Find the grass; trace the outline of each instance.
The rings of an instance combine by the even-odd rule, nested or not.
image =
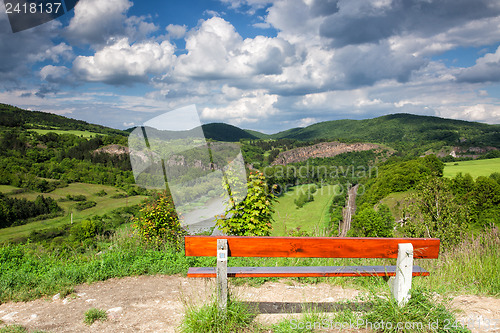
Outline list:
[[[218,308],[218,304],[215,300],[198,308],[187,304],[185,315],[180,327],[180,331],[186,333],[196,333],[200,332],[209,333],[251,332],[256,332],[257,326],[251,323],[256,315],[256,310],[250,307],[246,304],[238,301],[228,301],[226,312]]]
[[[384,204],[388,206],[391,212],[392,216],[394,216],[397,221],[403,217],[403,210],[405,207],[405,201],[410,195],[414,193],[414,190],[411,190],[403,192],[396,192],[392,193],[380,200],[380,203]]]
[[[88,325],[92,325],[95,321],[105,321],[107,318],[107,314],[105,310],[95,308],[91,308],[85,312],[84,318],[84,322]]]
[[[10,326],[5,326],[0,328],[0,333],[44,333],[44,331],[40,331],[38,330],[34,331],[30,331],[23,327],[19,325],[8,325]]]
[[[500,234],[499,229],[495,228],[488,232],[475,236],[466,237],[458,246],[443,252],[438,260],[416,260],[416,264],[421,266],[428,270],[432,274],[424,279],[415,279],[417,285],[426,286],[440,293],[453,293],[500,296],[500,276],[498,273],[500,270]]]
[[[453,162],[445,163],[444,174],[445,177],[452,178],[460,172],[464,174],[468,173],[474,178],[481,176],[488,176],[493,173],[500,171],[500,158],[496,158],[492,159],[476,160]]]
[[[26,301],[61,292],[79,284],[105,280],[111,278],[140,275],[165,274],[186,274],[189,267],[215,267],[215,258],[205,257],[186,257],[183,252],[167,246],[160,248],[150,248],[143,245],[127,229],[119,231],[112,241],[103,248],[98,248],[82,253],[69,251],[63,254],[53,250],[46,250],[35,244],[0,246],[0,302],[12,301]],[[430,276],[413,278],[414,287],[425,287],[442,294],[468,294],[500,296],[500,259],[497,252],[500,247],[500,235],[496,229],[479,237],[467,239],[458,247],[444,251],[437,260],[416,260],[415,264],[422,266],[430,272]],[[377,265],[395,265],[395,260],[370,259],[272,258],[229,258],[229,266],[276,266]],[[383,290],[387,284],[380,278],[338,278],[299,278],[298,281],[310,283],[325,282],[367,290],[371,288]],[[276,278],[258,278],[246,279],[230,279],[233,284],[248,282],[255,285],[270,281],[280,280]]]
[[[81,137],[89,138],[98,136],[99,135],[104,135],[102,134],[87,131],[71,130],[55,130],[49,129],[51,130],[35,129],[31,129],[28,131],[33,131],[38,133],[44,135],[50,132],[52,132],[60,135],[61,134],[72,134]]]
[[[73,183],[63,188],[58,188],[49,193],[28,192],[12,195],[17,198],[25,198],[29,200],[35,200],[38,195],[42,195],[58,200],[59,205],[67,213],[63,216],[50,219],[32,222],[24,225],[0,229],[0,243],[29,236],[32,231],[58,227],[71,223],[71,212],[73,215],[73,224],[89,218],[95,215],[100,215],[108,213],[117,208],[134,205],[138,204],[146,198],[145,196],[138,196],[119,198],[113,198],[113,195],[126,193],[122,190],[111,186],[94,184],[77,183]],[[94,201],[98,204],[91,208],[80,211],[76,209],[76,202],[72,201],[59,201],[61,199],[66,199],[66,195],[85,195],[88,201]],[[0,190],[3,192],[8,193],[17,188],[3,186]],[[104,189],[106,196],[100,196],[96,194]]]
[[[406,332],[433,332],[437,331],[448,332],[469,332],[469,330],[458,325],[455,317],[447,308],[446,301],[436,301],[431,293],[425,289],[419,288],[413,288],[411,291],[411,297],[409,301],[405,306],[399,307],[394,299],[388,294],[380,295],[372,292],[367,295],[365,302],[369,302],[371,309],[366,313],[356,322],[361,324],[358,328],[372,329],[377,331],[392,332],[399,332],[403,330]]]
[[[324,312],[316,306],[305,307],[300,317],[294,316],[289,316],[268,328],[251,321],[257,314],[255,308],[250,308],[247,303],[234,300],[228,303],[227,314],[217,308],[217,303],[213,301],[198,308],[190,306],[186,308],[185,316],[180,328],[182,332],[188,333],[195,332],[270,332],[279,333],[298,332],[302,333],[326,330],[364,330],[390,332],[466,332],[470,331],[457,321],[453,313],[448,310],[446,299],[437,300],[432,293],[425,289],[419,288],[412,289],[410,301],[404,306],[399,307],[388,291],[387,286],[385,291],[371,290],[352,301],[346,301],[337,305],[335,312]]]
[[[309,187],[315,185],[299,185],[291,188],[282,196],[278,200],[274,207],[275,209],[273,216],[274,221],[273,226],[272,236],[283,236],[287,235],[287,231],[300,227],[304,231],[310,234],[314,233],[321,229],[329,220],[329,207],[334,194],[338,194],[338,185],[325,185],[317,190],[314,194],[314,201],[306,203],[303,207],[297,209],[294,200],[304,191]]]

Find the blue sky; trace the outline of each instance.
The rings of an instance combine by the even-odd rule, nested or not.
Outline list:
[[[3,3],[0,1],[0,102],[30,109],[55,113],[117,128],[126,128],[141,124],[162,113],[192,104],[196,105],[203,123],[224,122],[244,128],[270,133],[327,120],[371,118],[391,113],[409,113],[499,124],[500,117],[500,2],[493,0],[215,0],[178,1],[80,0],[73,11],[53,21],[25,31],[12,33]]]

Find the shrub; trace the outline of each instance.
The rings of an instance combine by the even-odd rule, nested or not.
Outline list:
[[[140,215],[138,219],[136,219],[134,226],[138,231],[141,239],[147,243],[154,245],[159,245],[165,243],[169,243],[175,247],[180,248],[182,238],[187,232],[182,228],[173,203],[172,197],[165,192],[162,193],[157,193],[150,202],[147,203],[140,211]]]
[[[98,204],[94,201],[83,201],[76,203],[75,208],[76,209],[79,211],[80,211],[91,208],[97,205]]]
[[[104,189],[100,191],[95,193],[95,195],[100,197],[108,195],[107,194],[107,193]]]
[[[231,198],[228,203],[228,208],[225,213],[221,218],[217,219],[216,223],[220,228],[224,232],[231,235],[250,236],[250,235],[267,236],[270,234],[272,227],[272,212],[273,214],[272,204],[275,200],[275,197],[269,190],[263,174],[259,172],[255,172],[249,174],[249,180],[247,186],[247,194],[243,201],[237,203]],[[230,188],[229,185],[225,182],[224,186],[229,192]]]
[[[392,216],[388,207],[383,204],[379,205],[378,210],[376,210],[368,204],[364,204],[354,217],[353,216],[351,234],[356,236],[367,237],[393,237],[393,232],[394,219]]]
[[[68,194],[66,197],[67,200],[74,201],[86,201],[87,199],[85,195],[72,195]]]
[[[306,193],[301,193],[298,198],[294,200],[294,202],[296,206],[296,208],[302,208],[307,202],[311,202],[314,201],[314,197],[312,193],[308,190]]]
[[[94,218],[90,220],[85,220],[71,228],[70,235],[71,238],[79,242],[82,242],[88,239],[92,239],[104,232],[104,226],[102,221]]]
[[[84,322],[88,325],[92,325],[97,320],[103,321],[107,319],[107,314],[105,310],[103,310],[95,308],[92,308],[85,312]]]

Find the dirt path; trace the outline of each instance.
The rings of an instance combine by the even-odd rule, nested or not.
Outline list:
[[[75,288],[76,294],[63,299],[56,297],[21,303],[8,303],[0,305],[0,319],[5,325],[18,324],[30,330],[41,330],[49,332],[175,332],[182,319],[186,304],[200,304],[208,301],[214,288],[214,279],[190,279],[180,276],[141,276],[109,280],[88,285],[82,285]],[[259,287],[240,286],[231,288],[239,299],[249,302],[257,302],[261,313],[256,319],[261,323],[270,324],[278,322],[290,313],[294,316],[300,316],[299,310],[303,303],[316,303],[321,306],[333,307],[340,301],[354,298],[360,293],[356,290],[344,288],[323,283],[314,285],[299,284],[294,282],[281,282],[277,283],[267,283]],[[478,332],[499,332],[500,319],[500,299],[472,296],[459,296],[453,302],[453,306],[464,311],[458,318],[481,318],[499,321],[495,330],[474,330]],[[108,310],[108,320],[104,322],[97,322],[90,326],[83,323],[84,313],[92,307]]]

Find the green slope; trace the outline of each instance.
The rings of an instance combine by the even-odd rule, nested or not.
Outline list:
[[[372,119],[358,120],[339,120],[317,123],[304,128],[292,129],[272,135],[272,138],[288,138],[302,140],[311,140],[321,138],[336,140],[359,141],[366,141],[383,143],[406,142],[410,143],[435,142],[451,145],[465,144],[475,146],[488,146],[500,147],[500,125],[493,125],[427,116],[420,116],[408,114],[393,114]]]
[[[241,139],[260,139],[256,135],[232,125],[221,123],[211,123],[209,124],[202,125],[203,133],[204,131],[205,138],[214,140],[218,141],[237,142]]]
[[[474,178],[481,176],[488,176],[495,172],[500,172],[500,158],[490,159],[477,160],[454,162],[446,163],[443,173],[445,177],[453,178],[456,174],[460,173],[464,174],[468,173]]]
[[[75,130],[110,135],[129,135],[124,131],[123,131],[99,125],[91,124],[81,120],[73,119],[58,115],[45,112],[24,110],[10,105],[0,103],[0,127],[9,128],[37,129],[46,130],[57,130],[64,131]]]

